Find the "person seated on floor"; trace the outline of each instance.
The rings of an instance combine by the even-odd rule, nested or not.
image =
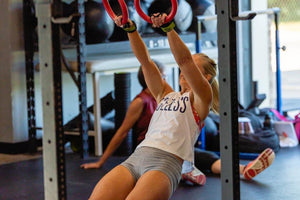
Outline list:
[[[142,87],[142,91],[138,94],[136,96],[132,101],[129,106],[124,119],[121,125],[118,129],[109,143],[106,149],[101,157],[98,161],[90,163],[84,163],[79,167],[86,169],[94,168],[98,168],[102,167],[107,160],[116,150],[127,136],[131,128],[132,132],[135,138],[134,146],[138,145],[145,137],[152,115],[156,108],[157,104],[156,100],[154,98],[151,94],[145,82],[144,76],[140,67],[137,75],[139,83]],[[166,78],[165,71],[165,66],[161,63],[154,60],[163,78]]]
[[[210,173],[215,174],[221,174],[221,160],[219,156],[215,152],[204,150],[195,147],[194,153],[195,157],[195,162],[194,164],[196,167],[193,166],[188,163],[183,163],[186,165],[185,168],[187,172],[182,174],[182,180],[186,180],[192,183],[200,185],[204,185],[206,181],[205,175],[197,176],[195,175],[200,174],[206,174]],[[239,172],[245,179],[250,180],[262,172],[272,164],[275,157],[275,153],[271,148],[267,148],[261,153],[260,153],[258,157],[252,161],[250,161],[247,165],[239,164]]]

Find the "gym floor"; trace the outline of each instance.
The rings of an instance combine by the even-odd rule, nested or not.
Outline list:
[[[295,200],[300,199],[300,173],[298,172],[300,164],[300,146],[290,148],[282,148],[276,153],[276,157],[273,163],[268,169],[251,181],[247,181],[241,178],[241,200],[247,200],[259,199],[270,200],[280,200],[284,199],[291,200]],[[41,156],[31,159],[0,165],[0,200],[40,200],[44,199],[43,172],[43,160]],[[79,154],[71,153],[66,153],[66,165],[67,187],[67,199],[78,200],[88,199],[93,188],[99,179],[111,169],[125,159],[125,157],[111,157],[105,165],[101,169],[83,170],[78,166],[85,161],[81,159]],[[205,199],[206,200],[216,200],[221,199],[221,184],[219,176],[209,175],[205,186],[193,186],[186,183],[180,183],[179,187],[171,198],[171,200],[180,200],[184,199],[197,200]],[[87,161],[93,161],[99,159],[95,157],[89,157]],[[240,161],[245,163],[248,161]]]

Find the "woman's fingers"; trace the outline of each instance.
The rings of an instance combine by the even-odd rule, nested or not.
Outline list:
[[[122,15],[115,17],[114,21],[117,26],[121,27],[122,25]]]
[[[162,26],[164,23],[167,16],[165,13],[155,13],[151,16],[151,20],[153,24],[154,29],[155,28],[158,28]]]

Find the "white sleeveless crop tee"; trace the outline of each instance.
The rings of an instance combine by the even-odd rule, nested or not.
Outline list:
[[[194,145],[199,135],[200,131],[200,119],[197,125],[193,112],[188,92],[181,95],[179,92],[171,92],[164,97],[158,105],[153,115],[148,128],[145,139],[139,144],[137,148],[144,146],[152,147],[160,149],[170,153],[174,154],[182,159],[187,161],[194,162]]]

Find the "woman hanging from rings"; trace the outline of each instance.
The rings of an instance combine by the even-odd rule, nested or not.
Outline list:
[[[167,15],[158,13],[151,16],[153,27],[161,27],[167,34],[171,50],[181,71],[179,81],[181,88],[181,92],[175,92],[167,82],[163,80],[159,71],[155,64],[151,59],[148,51],[134,24],[130,19],[126,25],[122,25],[122,15],[114,18],[115,23],[127,31],[132,50],[140,63],[143,71],[148,88],[158,103],[158,105],[153,115],[145,138],[138,146],[132,155],[125,161],[113,169],[100,180],[95,187],[89,199],[114,200],[122,199],[165,200],[169,199],[176,188],[181,178],[181,174],[182,164],[184,160],[194,162],[194,145],[204,121],[210,109],[218,110],[218,101],[214,99],[212,84],[215,80],[216,71],[215,66],[211,64],[211,59],[203,54],[198,54],[192,55],[187,47],[174,30],[174,22],[164,23]]]

